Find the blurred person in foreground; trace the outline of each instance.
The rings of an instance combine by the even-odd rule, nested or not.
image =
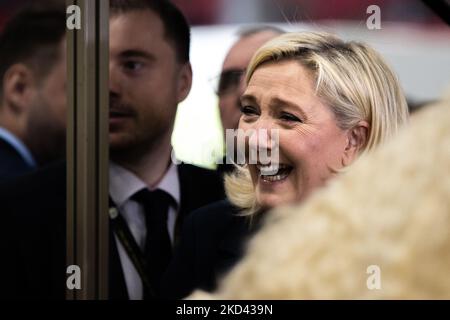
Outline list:
[[[66,77],[65,21],[66,17],[64,6],[44,1],[40,3],[26,6],[8,21],[0,36],[0,181],[20,175],[64,157],[65,151],[66,106],[66,93],[65,89]]]
[[[239,130],[252,133],[245,138],[246,166],[236,168],[236,172],[226,176],[225,184],[228,200],[212,204],[193,213],[186,222],[181,243],[163,281],[163,292],[167,297],[182,298],[196,288],[213,290],[221,276],[231,269],[240,258],[247,240],[259,227],[267,211],[278,206],[303,202],[315,191],[325,185],[328,180],[344,171],[359,157],[391,139],[408,119],[407,105],[397,78],[378,53],[365,44],[353,41],[345,42],[332,35],[324,33],[303,32],[284,34],[270,41],[257,51],[249,65],[246,77],[247,88],[241,98],[242,114],[239,124]],[[261,158],[261,149],[268,149],[269,153],[278,153],[269,164]],[[250,157],[252,150],[258,150],[256,161]],[[267,132],[266,138],[261,138],[260,132]]]
[[[450,91],[443,100],[423,108],[411,117],[411,125],[405,128],[394,139],[354,165],[351,171],[337,179],[321,192],[317,193],[302,205],[272,211],[263,230],[253,238],[241,263],[224,279],[218,290],[213,296],[199,291],[190,297],[196,299],[410,299],[450,299],[450,169]]]

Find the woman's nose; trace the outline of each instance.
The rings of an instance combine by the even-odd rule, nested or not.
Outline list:
[[[248,129],[252,131],[252,135],[255,134],[259,137],[259,136],[262,138],[266,137],[270,137],[270,131],[274,129],[275,126],[272,118],[262,115],[259,118],[248,126]]]
[[[271,117],[263,113],[253,122],[249,123],[249,128],[253,129],[254,130],[261,131],[259,130],[267,131],[273,128],[274,126],[274,119]]]
[[[261,150],[266,150],[270,151],[274,146],[275,141],[278,136],[277,131],[275,127],[272,119],[265,118],[261,118],[255,121],[251,127],[249,127],[250,132],[247,133],[248,141],[248,145],[250,149]]]

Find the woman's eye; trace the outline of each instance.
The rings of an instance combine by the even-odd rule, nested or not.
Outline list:
[[[257,113],[257,112],[253,107],[247,106],[241,106],[241,112],[246,115],[256,115]]]
[[[280,117],[283,120],[293,122],[304,122],[296,116],[290,113],[282,113]]]

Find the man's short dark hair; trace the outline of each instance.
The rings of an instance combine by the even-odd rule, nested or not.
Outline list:
[[[6,71],[13,65],[17,63],[24,63],[32,69],[38,79],[46,77],[60,58],[60,44],[65,34],[66,28],[66,14],[64,9],[63,2],[48,2],[36,1],[40,4],[30,4],[20,9],[6,24],[0,36],[0,98],[3,93],[3,81]]]
[[[183,63],[189,62],[190,38],[190,30],[189,25],[185,17],[179,9],[168,0],[111,0],[110,3],[111,14],[113,15],[127,12],[135,10],[142,10],[149,9],[159,16],[162,21],[164,27],[166,39],[172,44],[176,52],[178,62]],[[146,33],[146,30],[141,31]]]
[[[237,35],[238,35],[240,39],[255,35],[256,34],[263,32],[272,32],[276,34],[280,35],[285,33],[285,31],[277,27],[269,25],[257,25],[253,26],[248,26],[241,28],[243,29],[238,30]]]

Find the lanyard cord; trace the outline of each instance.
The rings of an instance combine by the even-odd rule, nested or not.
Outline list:
[[[109,214],[111,219],[111,223],[114,231],[122,244],[140,277],[144,286],[151,297],[156,297],[155,291],[149,279],[146,271],[147,269],[147,264],[145,260],[141,249],[140,249],[125,220],[116,207],[111,207],[109,210]]]

